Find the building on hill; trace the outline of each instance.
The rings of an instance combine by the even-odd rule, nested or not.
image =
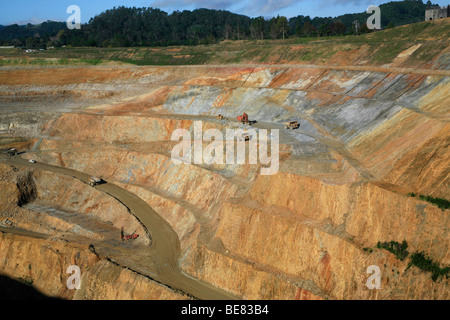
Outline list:
[[[446,7],[439,8],[427,9],[425,12],[425,21],[433,20],[450,17],[450,5],[449,5]]]

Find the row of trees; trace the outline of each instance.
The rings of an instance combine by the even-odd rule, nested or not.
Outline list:
[[[175,11],[171,14],[155,8],[136,8],[118,7],[104,12],[93,18],[79,30],[69,30],[64,22],[48,22],[35,26],[30,25],[24,26],[14,25],[0,28],[0,45],[11,45],[31,48],[66,45],[107,47],[187,45],[208,44],[227,39],[235,40],[248,39],[283,39],[293,36],[311,37],[316,36],[329,36],[370,32],[364,23],[370,15],[366,13],[344,15],[336,18],[313,18],[301,15],[288,19],[283,16],[268,18],[260,17],[252,18],[222,10],[199,9],[192,11]],[[399,2],[390,2],[380,6],[382,14],[382,27],[398,25],[415,22],[423,21],[425,9],[433,5],[429,0],[426,5],[420,0],[406,0]],[[359,23],[360,27],[356,29],[354,23],[356,19]]]

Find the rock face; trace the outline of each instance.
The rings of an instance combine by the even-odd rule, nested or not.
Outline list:
[[[188,299],[184,295],[176,293],[164,286],[142,275],[114,264],[104,259],[100,259],[87,245],[80,245],[44,239],[31,238],[27,236],[0,233],[0,262],[3,275],[31,285],[44,294],[49,297],[67,299],[90,299],[94,300],[103,299],[107,300],[122,299]],[[72,274],[67,272],[68,267],[74,265],[80,267],[81,283],[81,290],[68,289],[67,281]]]
[[[23,106],[24,113],[7,112],[0,122],[4,138],[21,136],[27,153],[20,157],[101,177],[141,198],[169,223],[180,241],[179,265],[184,273],[244,299],[449,299],[448,279],[443,277],[434,282],[430,274],[400,259],[393,253],[376,247],[378,242],[407,241],[409,253],[423,252],[442,267],[450,265],[449,211],[407,194],[411,192],[450,199],[448,168],[450,80],[448,55],[441,54],[436,69],[406,69],[418,48],[416,44],[396,57],[391,66],[306,65],[77,68],[69,79],[62,69],[54,69],[42,83],[36,81],[46,69],[24,70],[2,72],[3,89],[61,90],[67,86],[87,91],[97,89],[97,96],[68,94],[60,110],[36,101]],[[157,282],[147,262],[152,260],[151,248],[153,239],[146,228],[119,200],[72,177],[28,166],[16,166],[3,157],[0,164],[1,212],[16,228],[0,228],[0,272],[13,278],[32,279],[35,287],[50,296],[72,299],[187,299],[190,295]],[[174,164],[170,153],[178,142],[170,139],[176,129],[186,129],[193,138],[195,121],[202,121],[202,134],[209,129],[227,130],[231,128],[280,130],[280,162],[278,174],[261,176],[262,164]],[[82,266],[82,289],[76,292],[66,289],[66,265]],[[381,269],[381,290],[370,290],[366,285],[368,267],[376,265]],[[251,128],[234,120],[244,112],[257,121]],[[119,237],[122,226],[126,233],[140,234],[136,242],[121,242]],[[282,123],[291,120],[300,122],[299,130],[287,130]],[[354,62],[363,59],[363,49],[349,54]],[[99,94],[114,89],[114,97]],[[39,114],[31,120],[29,110]],[[91,96],[95,102],[85,106]]]

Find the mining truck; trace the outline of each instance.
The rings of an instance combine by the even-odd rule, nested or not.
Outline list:
[[[286,122],[282,123],[284,124],[286,129],[295,129],[299,128],[300,125],[299,124],[297,121],[288,121],[290,122]]]
[[[91,187],[92,185],[92,187],[100,184],[104,182],[102,179],[98,178],[93,176],[94,177],[90,177],[88,182]]]
[[[249,141],[251,138],[251,136],[247,133],[242,133],[241,138],[240,136],[240,140],[245,141]]]
[[[18,150],[15,148],[11,148],[9,149],[5,152],[5,153],[9,155],[10,156],[14,156],[18,154]]]

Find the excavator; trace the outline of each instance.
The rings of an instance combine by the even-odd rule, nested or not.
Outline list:
[[[250,122],[248,120],[248,115],[244,112],[242,116],[238,116],[237,119],[237,120],[243,122],[241,123],[246,123]]]
[[[127,235],[128,234],[124,234],[123,227],[121,229],[121,239],[122,241],[129,240],[133,240],[138,238],[139,236],[140,235],[135,233],[135,232],[131,234]]]
[[[255,121],[249,121],[248,116],[249,115],[244,112],[242,116],[238,116],[236,119],[242,123],[245,124],[247,124],[252,125],[250,124],[257,122]]]

